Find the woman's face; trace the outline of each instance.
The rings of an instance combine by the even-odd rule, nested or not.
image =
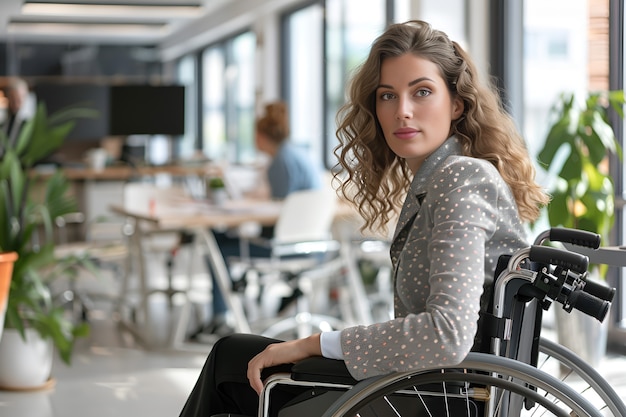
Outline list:
[[[384,59],[381,66],[380,83],[376,91],[376,114],[387,144],[395,154],[406,160],[411,171],[415,173],[425,159],[433,152],[448,138],[452,121],[460,117],[463,112],[463,102],[459,97],[452,98],[445,81],[441,76],[438,68],[433,62],[411,54],[403,55]]]

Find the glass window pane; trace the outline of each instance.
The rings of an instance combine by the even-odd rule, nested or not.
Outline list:
[[[323,38],[322,27],[323,11],[319,3],[296,11],[286,18],[287,44],[286,55],[288,72],[287,93],[286,99],[289,104],[290,112],[291,142],[306,148],[312,160],[320,162],[323,154],[323,102],[324,98],[323,81]]]
[[[178,62],[177,69],[177,76],[178,82],[185,86],[185,134],[179,139],[177,152],[179,157],[188,158],[193,155],[195,148],[195,141],[197,136],[196,129],[196,105],[197,101],[196,86],[196,73],[195,56],[189,55],[184,57]]]
[[[326,91],[326,124],[327,128],[326,137],[327,146],[326,153],[326,163],[330,168],[337,162],[332,150],[338,143],[335,135],[336,127],[336,115],[339,108],[343,103],[346,86],[351,71],[365,59],[368,53],[372,42],[384,29],[386,24],[386,0],[381,0],[327,0],[326,65],[327,86]]]
[[[587,44],[587,0],[524,0],[524,7],[523,106],[524,117],[522,130],[531,155],[536,156],[543,146],[550,122],[550,110],[561,93],[568,92],[583,94],[587,91],[588,85]],[[549,190],[552,180],[544,169],[538,165],[537,170],[538,181]],[[541,230],[550,227],[546,219],[540,219],[535,228]]]
[[[254,60],[255,56],[256,40],[255,35],[251,32],[247,32],[236,37],[232,40],[230,57],[226,72],[227,76],[227,99],[232,105],[228,106],[227,123],[229,130],[227,139],[230,144],[229,152],[235,151],[235,155],[229,154],[228,161],[243,163],[254,161],[256,150],[254,140],[255,64]]]
[[[255,67],[254,62],[256,42],[253,32],[246,32],[205,50],[202,57],[203,67],[203,151],[211,160],[235,162],[248,162],[254,159],[255,150],[253,134],[255,90]]]
[[[571,92],[584,95],[588,88],[587,40],[588,36],[587,28],[588,24],[587,0],[524,0],[524,121],[523,131],[532,154],[535,155],[543,144],[549,122],[549,110],[562,92]]]
[[[203,139],[202,149],[206,156],[215,160],[221,160],[225,153],[226,146],[225,115],[225,92],[224,88],[225,68],[225,61],[224,52],[221,47],[211,47],[204,51],[202,56],[203,66],[203,112],[202,117]]]
[[[466,22],[467,18],[466,9],[466,0],[427,0],[420,3],[420,18],[430,23],[435,28],[444,31],[450,38],[467,49],[467,39]]]

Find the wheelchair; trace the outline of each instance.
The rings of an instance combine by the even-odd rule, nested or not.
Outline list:
[[[421,417],[426,416],[508,417],[540,416],[583,417],[626,417],[626,406],[615,391],[599,373],[568,349],[541,337],[542,313],[554,303],[560,304],[568,312],[575,308],[603,322],[616,290],[587,279],[588,258],[580,254],[544,244],[547,240],[598,249],[601,237],[592,233],[572,229],[554,228],[541,234],[530,247],[521,250],[511,256],[501,257],[494,282],[486,290],[484,296],[491,302],[480,317],[478,334],[473,349],[461,363],[453,366],[394,373],[358,381],[351,377],[342,361],[319,358],[309,358],[294,365],[290,373],[278,373],[267,379],[260,398],[258,417],[269,417],[272,394],[277,387],[295,386],[303,389],[304,393],[278,411],[278,417],[401,416]],[[552,363],[551,367],[543,368],[546,363]]]

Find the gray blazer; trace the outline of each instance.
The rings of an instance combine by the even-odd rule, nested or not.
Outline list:
[[[519,218],[516,204],[508,186],[491,163],[485,160],[462,156],[462,148],[456,138],[452,137],[426,159],[414,177],[399,217],[390,251],[394,274],[394,301],[395,319],[384,323],[346,328],[341,332],[341,345],[346,366],[354,378],[361,379],[395,371],[404,371],[447,364],[456,364],[463,360],[474,343],[484,284],[492,281],[497,261],[501,254],[509,254],[528,245],[524,228]]]

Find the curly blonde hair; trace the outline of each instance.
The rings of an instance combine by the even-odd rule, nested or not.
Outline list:
[[[450,135],[455,135],[461,141],[465,155],[490,161],[498,170],[511,189],[517,204],[520,218],[525,221],[535,221],[539,216],[541,207],[549,202],[549,197],[535,179],[535,170],[524,141],[510,116],[504,111],[497,91],[492,85],[481,82],[476,68],[470,57],[457,43],[450,40],[447,35],[423,21],[414,20],[399,24],[392,24],[373,44],[368,57],[354,74],[348,89],[348,99],[337,115],[339,145],[334,149],[338,160],[335,172],[335,180],[339,180],[338,192],[354,204],[364,219],[363,229],[382,230],[401,206],[413,178],[404,158],[399,157],[388,147],[376,115],[375,93],[379,84],[381,65],[385,59],[410,53],[436,63],[453,97],[458,96],[464,101],[464,114],[450,125]]]

